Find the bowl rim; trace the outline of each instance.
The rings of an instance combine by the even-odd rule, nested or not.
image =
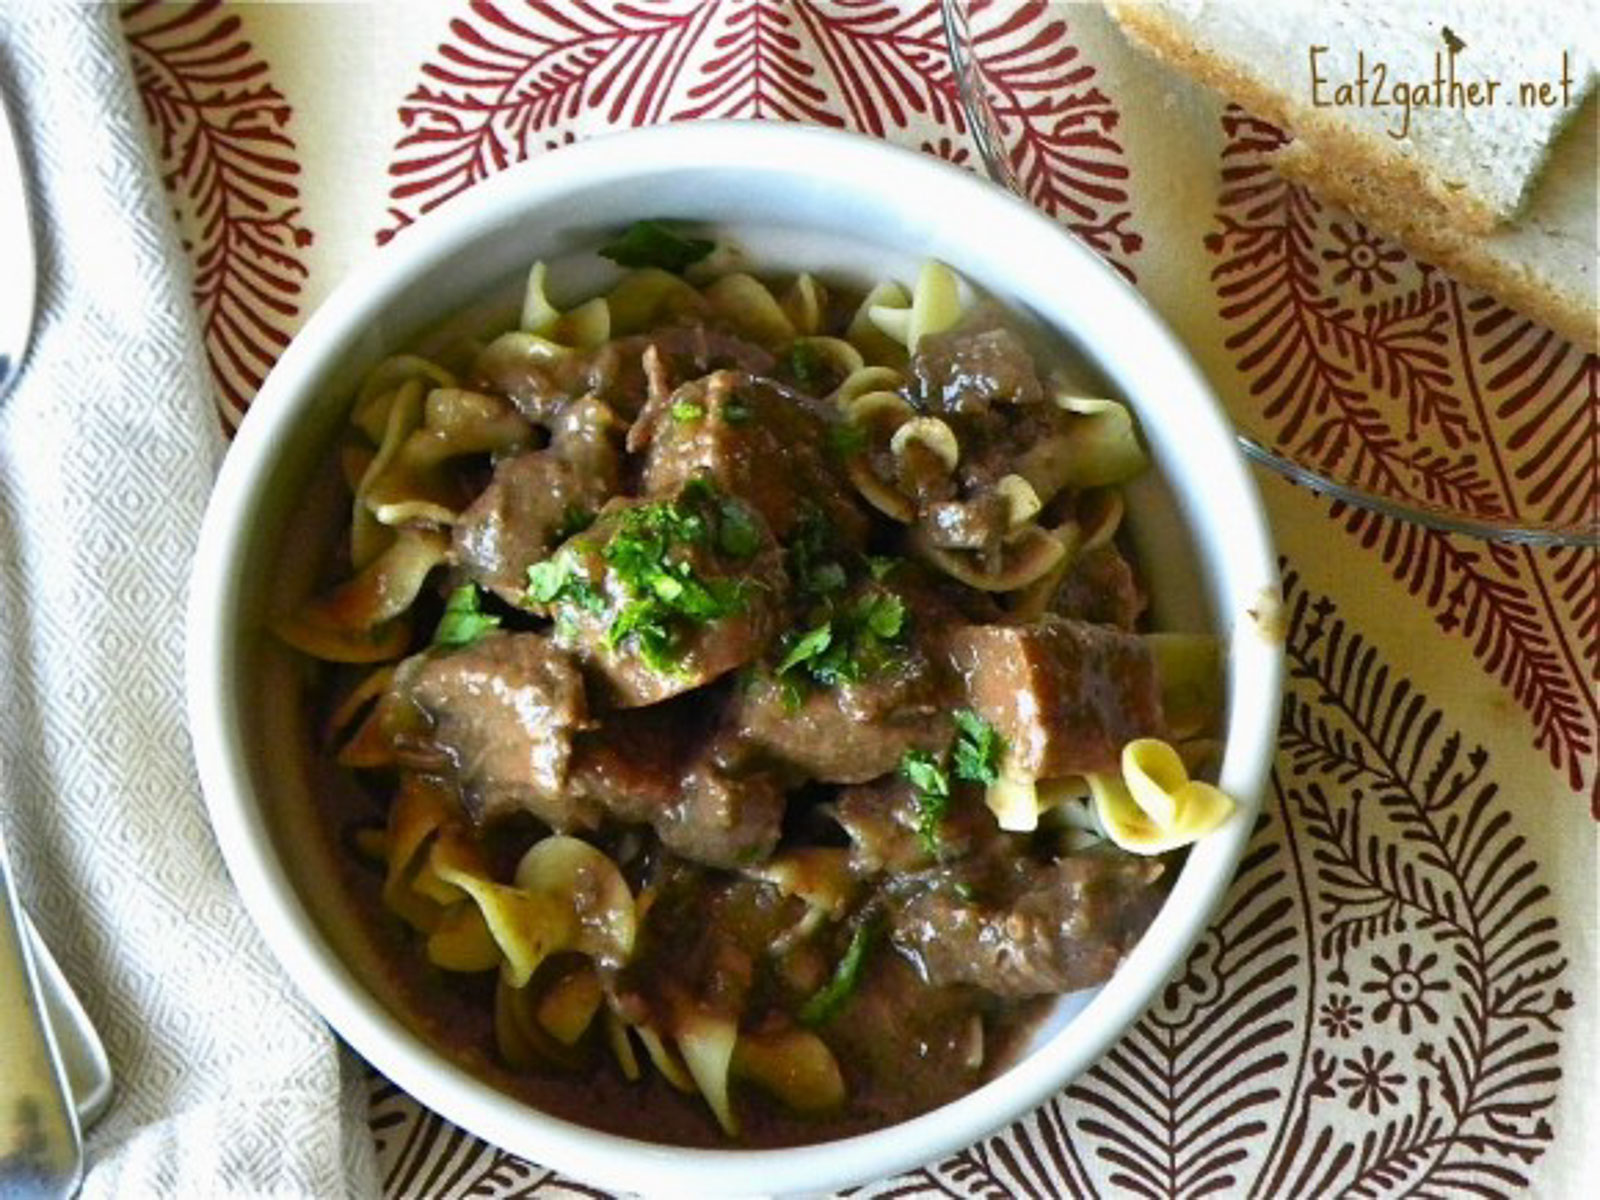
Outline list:
[[[1107,326],[1132,320],[1146,337],[1138,347],[1112,347],[1125,369],[1172,390],[1201,415],[1192,434],[1207,458],[1205,490],[1231,514],[1225,554],[1238,585],[1269,606],[1277,591],[1277,570],[1263,505],[1211,388],[1162,319],[1113,269],[1056,223],[999,187],[932,156],[855,133],[761,121],[709,121],[633,129],[577,142],[507,169],[443,205],[350,273],[311,317],[280,358],[252,403],[217,477],[193,561],[187,617],[186,686],[190,735],[209,816],[229,871],[254,924],[299,991],[350,1046],[419,1101],[492,1144],[601,1184],[647,1193],[769,1194],[837,1187],[911,1168],[972,1143],[1034,1108],[1092,1064],[1141,1013],[1181,964],[1225,894],[1256,820],[1272,759],[1284,667],[1281,637],[1240,613],[1222,613],[1232,674],[1244,672],[1257,703],[1231,705],[1220,781],[1241,803],[1229,823],[1194,849],[1162,910],[1114,975],[1065,1029],[994,1079],[946,1106],[893,1126],[844,1139],[782,1149],[702,1149],[664,1145],[602,1132],[549,1115],[480,1081],[409,1030],[361,985],[326,940],[276,855],[263,813],[252,802],[244,741],[234,720],[243,631],[236,601],[246,586],[231,548],[247,540],[254,510],[268,488],[279,440],[313,400],[306,383],[345,354],[383,302],[508,216],[552,203],[579,185],[637,180],[651,170],[804,172],[880,190],[896,179],[920,203],[955,203],[970,227],[1010,231],[1027,239],[1031,271],[1077,273],[1096,288],[1096,311]],[[973,241],[972,259],[984,258],[983,242]]]

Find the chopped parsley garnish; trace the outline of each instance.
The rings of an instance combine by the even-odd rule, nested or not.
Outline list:
[[[527,572],[528,580],[527,599],[538,604],[570,603],[591,612],[601,612],[604,608],[604,600],[599,591],[577,567],[574,556],[570,552],[564,551],[554,557],[530,566]]]
[[[833,613],[791,642],[776,671],[780,678],[801,667],[814,683],[826,687],[857,682],[876,671],[887,661],[889,644],[899,640],[907,625],[903,599],[890,592],[869,591],[855,597],[848,604],[831,608]]]
[[[900,765],[900,773],[913,786],[917,811],[917,834],[926,851],[937,858],[940,851],[940,825],[950,808],[950,785],[949,778],[939,758],[928,752],[913,750],[905,752]]]
[[[750,510],[743,505],[725,497],[719,505],[718,547],[725,553],[736,558],[749,558],[757,552],[762,542],[760,531]]]
[[[582,532],[590,526],[595,519],[595,512],[578,504],[569,504],[565,510],[562,523],[556,534],[559,539],[564,540]]]
[[[681,422],[688,422],[700,419],[705,416],[705,409],[701,404],[690,401],[679,400],[673,403],[670,410],[674,419]]]
[[[826,363],[824,357],[815,344],[797,339],[791,346],[786,363],[789,375],[806,390],[814,393],[822,385],[826,383]]]
[[[847,582],[846,570],[839,560],[831,531],[825,518],[814,508],[808,508],[799,521],[788,548],[788,573],[802,596],[817,598],[843,590]]]
[[[748,405],[736,398],[725,401],[722,405],[720,411],[720,416],[727,424],[734,425],[744,424],[750,420],[753,414]]]
[[[875,917],[864,921],[857,926],[846,949],[829,981],[809,998],[799,1011],[798,1018],[802,1024],[814,1028],[828,1023],[840,1013],[858,986],[866,958],[881,933],[881,921]]]
[[[916,805],[918,837],[929,855],[941,857],[940,825],[948,813],[951,800],[951,773],[959,780],[985,785],[995,782],[999,776],[999,763],[1004,751],[1004,742],[996,730],[973,711],[962,708],[953,714],[958,731],[947,769],[945,756],[921,750],[907,751],[902,758],[898,772],[912,785]]]
[[[796,666],[819,657],[827,651],[832,641],[832,623],[829,621],[817,626],[800,637],[789,650],[778,666],[777,672],[780,676],[786,674]]]
[[[683,236],[659,220],[643,220],[634,223],[619,237],[600,248],[599,254],[623,267],[632,268],[655,267],[678,274],[712,253],[716,244],[711,240]]]
[[[953,714],[958,730],[958,736],[953,749],[953,768],[958,778],[985,785],[994,783],[999,777],[999,765],[1004,749],[1003,740],[992,725],[969,709],[960,709]]]
[[[847,458],[855,456],[867,448],[867,433],[858,426],[847,424],[839,424],[831,427],[828,432],[828,445],[838,456]]]
[[[470,644],[499,626],[501,622],[500,617],[482,612],[480,592],[475,584],[467,583],[455,589],[448,598],[445,609],[434,634],[433,643],[440,646],[459,647]]]
[[[888,641],[899,637],[905,623],[905,608],[903,600],[896,594],[884,593],[870,597],[864,605],[859,605],[859,612],[868,630],[882,640]]]
[[[663,674],[676,669],[684,627],[709,623],[744,609],[747,582],[732,578],[702,578],[683,551],[697,547],[714,548],[731,558],[749,558],[761,547],[761,531],[750,511],[734,498],[720,495],[708,481],[699,478],[686,486],[675,499],[654,502],[626,510],[600,553],[626,598],[605,632],[606,643],[614,649],[630,639],[642,662]],[[569,602],[594,613],[605,612],[605,599],[579,570],[569,551],[529,569],[529,597],[538,603]]]

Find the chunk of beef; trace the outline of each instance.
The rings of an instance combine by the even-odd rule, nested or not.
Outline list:
[[[953,737],[948,714],[939,707],[940,693],[913,664],[895,664],[880,674],[860,682],[800,688],[800,704],[790,707],[791,690],[767,674],[752,679],[740,698],[737,716],[741,732],[751,743],[815,780],[833,783],[859,783],[894,770],[907,750],[938,750]]]
[[[527,590],[527,568],[545,559],[556,544],[589,522],[619,486],[618,450],[614,440],[618,422],[606,406],[588,397],[565,405],[553,422],[553,441],[549,447],[500,461],[488,486],[464,512],[453,530],[452,553],[469,577],[514,605],[521,603]]]
[[[681,386],[664,398],[647,406],[629,432],[628,450],[646,452],[641,485],[647,494],[671,493],[692,477],[710,477],[723,491],[744,499],[760,512],[780,540],[787,541],[808,510],[819,510],[843,542],[858,549],[864,542],[867,525],[846,479],[827,454],[827,423],[818,401],[766,380],[735,371],[720,371]]]
[[[582,674],[569,658],[536,634],[495,632],[457,650],[431,650],[408,659],[397,669],[386,706],[385,725],[403,765],[442,773],[455,782],[469,817],[483,824],[515,812],[528,812],[557,829],[591,828],[596,822],[597,810],[567,786],[574,734],[588,723]]]
[[[920,1106],[934,1107],[952,1101],[978,1087],[992,1061],[987,1047],[981,993],[966,986],[930,987],[919,977],[915,967],[886,944],[869,953],[858,984],[835,1019],[827,1023],[823,1031],[849,1083],[851,1107],[873,1122],[866,1128],[880,1128],[904,1118],[904,1095],[914,1095]]]
[[[925,868],[938,861],[964,857],[991,843],[999,832],[993,816],[977,797],[975,790],[958,785],[943,817],[932,829],[934,844],[923,833],[924,820],[918,794],[908,781],[895,774],[874,781],[843,789],[834,805],[834,816],[851,840],[851,864],[860,874],[900,874]]]
[[[1018,776],[1044,779],[1115,768],[1123,745],[1136,738],[1163,734],[1159,681],[1153,657],[1140,637],[1117,630],[1051,615],[1030,624],[969,626],[953,632],[950,642],[953,658],[965,679],[970,705],[1002,735],[1007,749],[1007,769]]]
[[[792,664],[779,676],[771,666],[752,677],[736,698],[732,720],[747,741],[814,780],[833,783],[860,783],[895,770],[907,750],[941,750],[954,735],[948,714],[959,698],[959,681],[950,670],[943,635],[959,618],[939,591],[914,570],[900,569],[884,580],[865,579],[809,610],[800,627],[818,630],[826,620],[829,641],[819,657]],[[889,637],[873,631],[872,619],[886,615],[899,618]]]
[[[784,624],[787,581],[782,554],[760,514],[741,501],[703,486],[687,486],[671,496],[645,501],[614,502],[591,528],[571,539],[556,553],[570,581],[553,602],[557,642],[581,658],[603,695],[616,707],[642,707],[697,688],[758,657]]]
[[[996,859],[980,874],[958,865],[898,880],[889,888],[892,937],[896,945],[915,959],[928,983],[971,983],[999,996],[1016,997],[1066,993],[1103,983],[1154,916],[1162,895],[1153,885],[1163,870],[1160,861],[1088,854],[1044,864],[1026,858]]]
[[[1134,630],[1146,606],[1146,598],[1132,567],[1113,545],[1105,545],[1091,550],[1077,558],[1059,586],[1051,606],[1054,611],[1067,617],[1095,624],[1109,625],[1130,632]]]
[[[923,409],[938,414],[983,412],[995,403],[1032,404],[1041,401],[1043,393],[1031,354],[1017,333],[999,322],[999,313],[981,307],[958,328],[922,337],[910,364],[915,391]]]
[[[680,799],[655,826],[666,847],[688,859],[714,866],[731,867],[761,861],[770,856],[779,839],[785,806],[785,793],[777,776],[769,770],[751,768],[737,742],[714,741],[682,777]]]
[[[666,705],[612,714],[601,729],[578,736],[572,767],[572,790],[619,822],[652,825],[665,846],[687,860],[729,868],[769,856],[779,837],[785,801],[781,784],[771,773],[748,761],[736,742],[704,733],[704,715],[670,702]]]
[[[737,1018],[747,1015],[747,1000],[759,963],[768,958],[774,943],[801,918],[805,905],[762,882],[730,874],[711,874],[670,858],[658,860],[646,883],[655,899],[643,915],[634,958],[617,981],[618,998],[626,1012],[670,1014],[680,1000],[689,997],[705,1008]]]
[[[968,501],[941,501],[921,506],[917,525],[926,531],[929,544],[946,549],[960,549],[987,552],[999,547],[1008,527],[1008,512],[1006,503],[999,495],[987,494]]]

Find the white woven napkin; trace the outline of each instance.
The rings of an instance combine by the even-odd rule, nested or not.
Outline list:
[[[32,172],[41,264],[37,337],[22,377],[0,411],[0,806],[24,899],[106,1040],[118,1083],[113,1105],[89,1138],[87,1196],[334,1195],[377,1191],[358,1069],[283,977],[245,916],[213,842],[191,763],[182,707],[183,610],[190,555],[222,445],[209,396],[185,264],[147,146],[113,8],[0,0],[0,67]]]

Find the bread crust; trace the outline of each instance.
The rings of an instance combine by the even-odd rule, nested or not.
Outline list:
[[[1343,181],[1344,190],[1359,197],[1363,212],[1398,234],[1413,226],[1444,224],[1466,233],[1485,233],[1496,227],[1502,214],[1460,185],[1440,178],[1424,165],[1397,150],[1395,142],[1353,127],[1335,114],[1293,100],[1234,61],[1200,44],[1186,31],[1170,22],[1165,4],[1141,4],[1133,0],[1103,0],[1108,11],[1131,38],[1187,76],[1208,85],[1245,109],[1286,129],[1314,155],[1315,166],[1307,168],[1307,183],[1312,169],[1323,179]]]
[[[1419,164],[1320,110],[1291,102],[1278,90],[1169,22],[1164,5],[1141,4],[1136,0],[1103,0],[1104,6],[1132,40],[1186,76],[1203,83],[1246,110],[1285,129],[1295,140],[1272,157],[1274,168],[1387,235],[1417,257],[1490,294],[1592,353],[1600,350],[1600,301],[1592,271],[1587,295],[1573,295],[1553,286],[1548,278],[1496,251],[1492,241],[1497,218],[1490,208],[1464,190],[1453,189]]]

